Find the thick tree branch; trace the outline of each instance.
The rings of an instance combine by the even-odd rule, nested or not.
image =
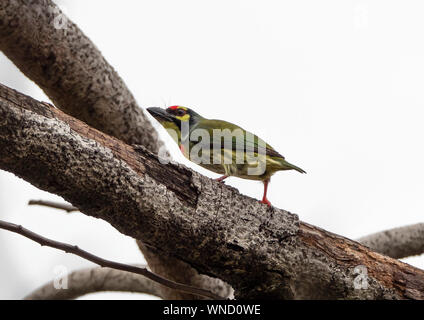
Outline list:
[[[222,299],[221,297],[199,288],[192,287],[174,282],[157,275],[149,271],[145,268],[135,266],[112,261],[104,259],[79,248],[78,246],[65,243],[46,238],[23,227],[22,226],[0,220],[0,229],[4,229],[19,234],[36,242],[43,246],[47,246],[61,250],[81,257],[87,260],[97,264],[103,267],[107,267],[123,271],[135,273],[139,275],[142,275],[151,280],[175,290],[203,296],[212,299]]]
[[[55,289],[54,280],[39,288],[25,297],[24,300],[56,300],[75,299],[86,294],[105,291],[115,291],[124,292],[143,293],[159,297],[161,297],[161,290],[162,286],[155,282],[141,275],[109,268],[97,267],[74,271],[67,276],[68,289]]]
[[[371,248],[372,250],[391,257],[399,259],[424,253],[424,223],[420,223],[396,228],[372,234],[358,239],[358,242]]]
[[[400,227],[371,234],[357,239],[357,241],[374,251],[388,256],[394,258],[399,259],[424,253],[424,223],[419,223],[417,224]],[[28,205],[40,205],[64,210],[68,212],[77,211],[79,210],[71,205],[41,200],[30,200]],[[138,242],[139,247],[143,245]],[[173,263],[178,263],[174,261]]]
[[[162,165],[152,153],[142,149],[137,151],[118,140],[102,133],[48,105],[41,103],[0,85],[0,168],[13,172],[41,189],[58,194],[85,213],[108,221],[121,232],[140,240],[163,256],[170,255],[186,262],[201,272],[224,280],[234,287],[236,298],[339,298],[352,299],[403,298],[420,299],[424,298],[424,271],[372,251],[361,244],[299,221],[297,216],[279,209],[270,210],[253,199],[239,194],[234,188],[218,183],[180,165],[174,164]],[[354,285],[359,265],[367,271],[367,286],[359,289]]]
[[[58,108],[100,130],[116,137],[130,144],[138,144],[143,145],[153,152],[157,152],[157,135],[141,109],[123,81],[97,48],[70,19],[66,17],[56,5],[51,0],[1,0],[0,5],[0,50],[29,78],[38,84]],[[63,18],[62,24],[58,25],[58,18]]]

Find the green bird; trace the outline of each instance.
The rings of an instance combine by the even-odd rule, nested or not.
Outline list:
[[[285,158],[260,138],[236,125],[226,121],[204,118],[191,109],[181,106],[171,106],[166,109],[154,107],[147,109],[150,114],[164,127],[173,138],[186,158],[209,170],[222,175],[217,181],[221,181],[230,176],[234,176],[246,179],[264,181],[264,194],[261,203],[272,206],[267,197],[268,186],[271,176],[276,172],[282,170],[295,170],[301,173],[306,173],[304,170],[286,161]]]

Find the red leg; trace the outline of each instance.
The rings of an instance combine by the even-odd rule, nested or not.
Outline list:
[[[180,144],[179,147],[180,151],[184,154],[184,148],[183,144]]]
[[[270,208],[271,204],[269,200],[268,200],[266,196],[267,194],[268,185],[270,180],[268,179],[264,181],[264,193],[262,201],[259,202],[265,204],[267,204]]]
[[[224,175],[220,177],[213,180],[220,182],[227,178],[229,176],[226,175]]]

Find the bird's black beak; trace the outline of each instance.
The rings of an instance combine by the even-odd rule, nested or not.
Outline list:
[[[147,110],[154,118],[160,122],[167,121],[171,121],[171,122],[175,119],[171,116],[173,115],[168,114],[165,109],[163,109],[156,107],[150,107],[152,108],[147,108]]]

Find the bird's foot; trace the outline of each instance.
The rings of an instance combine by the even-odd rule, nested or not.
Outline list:
[[[263,198],[260,202],[259,200],[260,203],[265,204],[269,207],[273,207],[272,206],[270,202],[267,198]]]

